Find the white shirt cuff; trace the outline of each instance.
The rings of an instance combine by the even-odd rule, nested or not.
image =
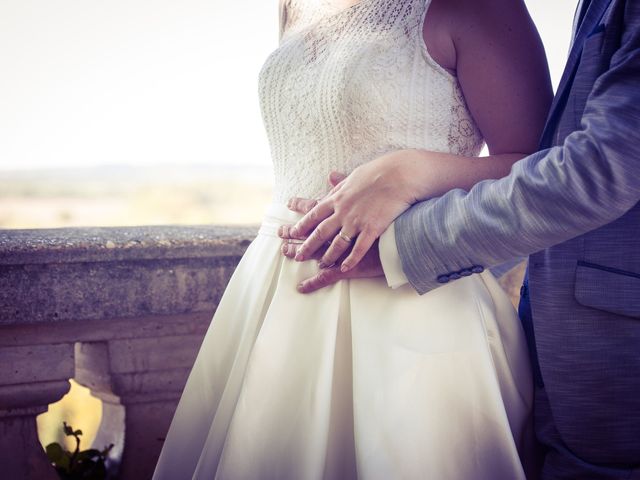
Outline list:
[[[379,238],[379,254],[381,263],[388,286],[394,289],[408,283],[408,279],[403,271],[402,266],[395,239],[395,225],[393,222]]]

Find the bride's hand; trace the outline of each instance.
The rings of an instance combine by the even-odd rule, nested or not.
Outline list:
[[[394,220],[399,215],[416,201],[416,196],[411,187],[411,179],[407,177],[407,169],[403,167],[403,162],[409,158],[409,150],[397,150],[381,156],[355,169],[348,177],[340,176],[334,172],[330,177],[333,188],[327,196],[311,204],[305,199],[294,198],[289,201],[289,208],[295,211],[306,211],[306,215],[293,226],[287,225],[280,227],[279,234],[283,239],[304,239],[295,256],[296,261],[303,261],[312,258],[315,252],[324,245],[331,242],[321,260],[321,265],[332,265],[352,247],[350,254],[345,258],[340,267],[341,272],[345,272],[355,267],[362,259],[376,240]]]

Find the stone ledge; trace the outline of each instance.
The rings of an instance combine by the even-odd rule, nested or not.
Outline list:
[[[203,225],[188,226],[170,225],[123,227],[89,227],[65,228],[0,230],[0,265],[14,265],[128,260],[191,258],[214,257],[241,255],[257,233],[258,226],[237,227],[233,226]]]
[[[0,232],[0,326],[27,324],[42,324],[75,321],[82,322],[116,318],[135,318],[159,315],[179,315],[197,312],[213,312],[236,265],[257,232],[256,227],[170,226],[7,230]]]

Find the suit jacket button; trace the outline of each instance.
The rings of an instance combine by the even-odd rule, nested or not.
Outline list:
[[[449,280],[449,276],[447,275],[442,275],[437,278],[437,281],[442,284],[447,283]]]
[[[472,267],[471,271],[474,273],[481,273],[484,271],[484,267],[483,267],[479,265],[476,265]]]
[[[460,270],[459,274],[464,277],[469,276],[473,273],[471,270],[472,269],[464,269]]]
[[[461,274],[457,272],[456,272],[449,274],[449,279],[452,280],[457,280],[461,278],[462,278]]]

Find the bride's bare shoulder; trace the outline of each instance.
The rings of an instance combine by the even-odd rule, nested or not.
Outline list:
[[[492,153],[505,152],[534,152],[552,97],[552,92],[545,52],[540,37],[523,0],[431,0],[434,16],[430,21],[440,33],[439,45],[448,47],[446,60],[452,63],[470,109]]]
[[[495,49],[514,50],[510,53],[529,48],[540,51],[539,35],[526,7],[524,0],[432,0],[423,27],[423,36],[431,56],[447,70],[456,71],[461,55],[475,55],[478,51],[485,52]]]
[[[524,32],[534,28],[524,0],[433,0],[434,11],[438,12],[444,25],[450,32],[454,40],[466,37],[474,37],[480,35],[493,37],[504,32],[511,32],[516,28],[524,28]]]

